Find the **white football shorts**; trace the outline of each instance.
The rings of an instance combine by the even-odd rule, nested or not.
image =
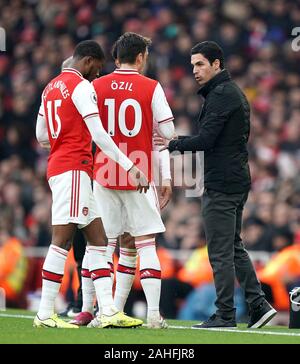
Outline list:
[[[91,179],[86,172],[77,170],[71,170],[49,178],[48,182],[52,193],[52,225],[64,225],[70,223],[78,224],[78,228],[83,228],[93,221],[95,218],[100,217],[92,191]]]
[[[121,235],[125,232],[129,232],[134,237],[163,232],[166,230],[161,218],[158,199],[154,184],[150,186],[149,190],[145,193],[141,193],[135,190],[116,190],[103,187],[99,183],[94,180],[93,183],[93,191],[98,210],[101,216],[105,231],[108,238],[115,238]]]

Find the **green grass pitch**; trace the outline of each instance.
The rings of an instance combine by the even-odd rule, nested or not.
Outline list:
[[[63,329],[37,329],[32,327],[34,313],[28,311],[16,310],[0,311],[0,344],[99,344],[253,344],[300,344],[300,330],[295,329],[291,330],[286,327],[272,326],[267,326],[261,329],[247,329],[245,324],[239,325],[237,329],[224,330],[220,331],[210,330],[195,330],[189,329],[194,322],[190,321],[183,321],[167,320],[170,327],[166,330],[155,330],[142,327],[135,329],[91,329],[82,327],[77,330]]]

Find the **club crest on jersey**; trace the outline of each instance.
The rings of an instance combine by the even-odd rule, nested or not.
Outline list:
[[[84,216],[87,216],[89,211],[88,207],[83,207],[82,212]]]
[[[91,99],[96,105],[97,103],[97,97],[95,92],[92,92],[91,95]]]

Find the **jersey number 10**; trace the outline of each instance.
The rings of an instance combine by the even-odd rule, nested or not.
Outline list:
[[[119,111],[118,113],[117,120],[119,124],[119,128],[122,134],[128,137],[134,137],[140,132],[142,124],[142,114],[141,107],[138,101],[134,99],[125,99],[120,105]],[[104,105],[108,107],[108,132],[111,137],[115,135],[116,110],[115,109],[115,99],[105,99]],[[134,126],[131,130],[127,128],[126,124],[125,113],[126,115],[126,110],[128,106],[133,107],[134,111]]]

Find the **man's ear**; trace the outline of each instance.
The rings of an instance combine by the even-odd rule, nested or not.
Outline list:
[[[213,63],[213,64],[215,71],[219,69],[220,67],[220,60],[219,59],[215,59]]]
[[[144,54],[142,53],[140,53],[138,54],[136,59],[138,63],[142,63],[143,62],[143,58]]]
[[[84,59],[84,64],[86,65],[90,65],[93,59],[93,57],[89,56],[85,56]]]

